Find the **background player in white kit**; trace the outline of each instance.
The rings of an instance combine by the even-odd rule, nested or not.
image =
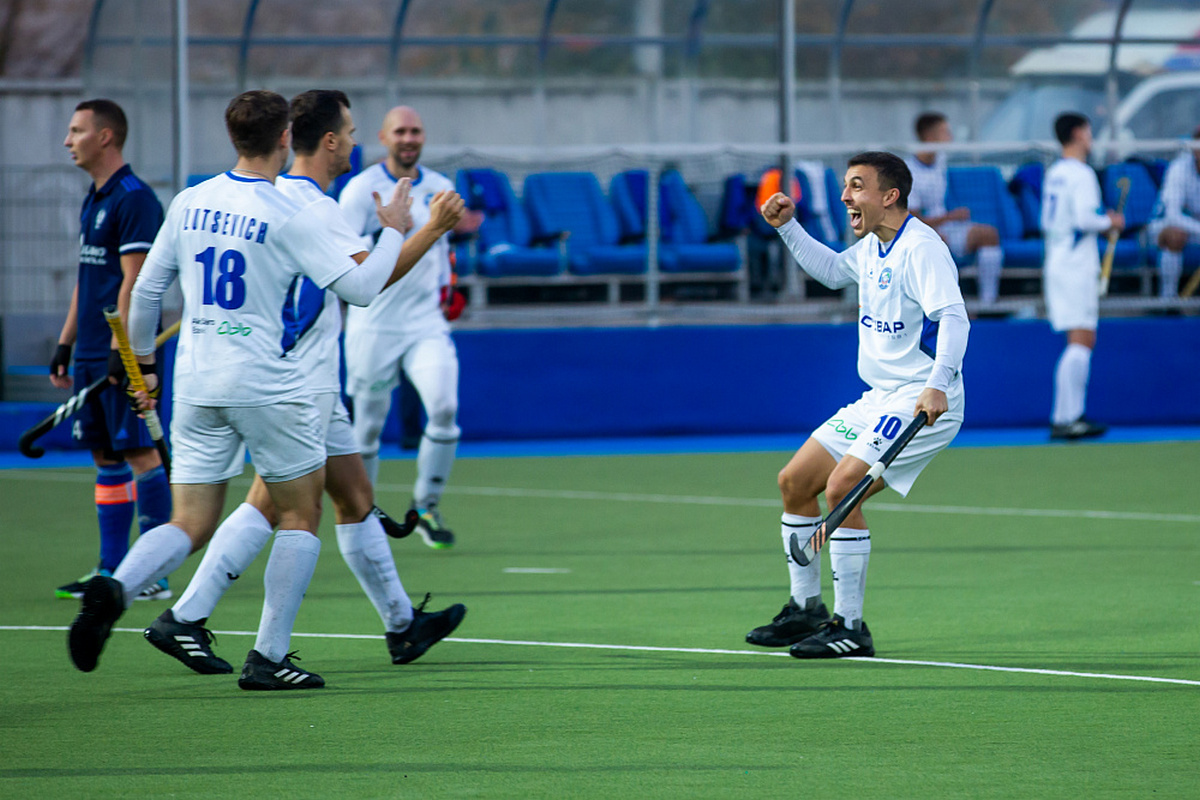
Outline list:
[[[272,92],[250,91],[236,97],[226,109],[226,124],[239,158],[235,168],[177,195],[134,287],[129,328],[131,346],[142,364],[154,365],[154,330],[162,295],[178,275],[184,299],[184,323],[177,352],[172,438],[174,451],[172,520],[140,537],[112,577],[98,576],[89,581],[68,639],[71,658],[81,671],[93,671],[113,625],[139,590],[170,572],[211,538],[223,506],[227,481],[242,472],[247,447],[279,513],[280,525],[266,568],[263,612],[254,649],[249,652],[238,685],[245,689],[319,688],[325,684],[319,675],[295,667],[288,652],[292,628],[321,547],[317,536],[325,456],[322,416],[305,380],[304,365],[292,352],[284,352],[284,308],[291,287],[305,276],[351,303],[365,304],[382,290],[400,252],[405,209],[375,203],[386,228],[380,238],[373,267],[358,264],[331,241],[315,209],[298,205],[275,189],[273,181],[286,162],[290,140],[287,100]],[[140,393],[143,408],[154,402]]]
[[[377,480],[380,436],[402,368],[418,393],[429,417],[418,451],[412,506],[420,513],[419,531],[429,546],[444,549],[454,545],[454,537],[441,518],[438,506],[454,461],[460,432],[457,422],[459,364],[441,304],[441,289],[450,283],[449,244],[441,239],[408,275],[365,308],[351,308],[347,315],[345,338],[346,390],[353,403],[354,428],[372,484]],[[345,185],[339,201],[353,229],[369,238],[381,229],[372,212],[372,192],[386,195],[400,178],[411,178],[412,218],[416,226],[424,225],[432,196],[455,187],[447,177],[418,165],[426,134],[420,116],[411,108],[400,106],[388,111],[378,135],[388,154],[384,161],[364,170]]]
[[[326,455],[325,488],[333,501],[339,551],[383,620],[388,649],[396,665],[414,661],[458,626],[467,611],[460,603],[435,613],[414,608],[401,583],[385,532],[385,522],[395,535],[405,535],[398,525],[375,507],[373,493],[341,398],[339,377],[341,316],[339,299],[306,279],[299,280],[288,298],[284,351],[295,351],[324,418]],[[164,612],[144,632],[149,643],[202,674],[229,673],[232,667],[212,651],[210,632],[203,626],[227,589],[246,570],[270,538],[278,518],[265,483],[257,476],[246,500],[218,528],[185,592],[172,608]],[[351,230],[336,202],[324,193],[335,178],[349,170],[355,130],[348,97],[337,90],[314,90],[297,95],[290,103],[292,143],[296,156],[290,172],[277,177],[275,186],[300,206],[312,206],[326,225],[326,233],[341,251],[361,264],[370,257],[362,248],[362,238]],[[389,282],[400,278],[459,220],[464,203],[453,191],[434,197],[429,222],[405,241]],[[408,180],[399,181],[396,188],[401,209],[408,207]]]
[[[970,221],[970,209],[962,207],[947,211],[946,205],[947,185],[946,154],[933,151],[917,153],[906,161],[914,180],[909,199],[909,209],[939,233],[955,257],[964,258],[975,253],[977,267],[979,300],[986,306],[997,300],[1004,253],[999,245],[999,234],[995,227]],[[920,115],[915,122],[915,132],[920,142],[950,142],[953,138],[947,118],[939,112],[927,112]]]
[[[1180,279],[1183,267],[1183,250],[1187,244],[1200,244],[1200,150],[1189,149],[1171,160],[1166,170],[1154,218],[1148,226],[1149,235],[1159,248],[1160,296],[1166,298],[1178,297]],[[1200,127],[1193,134],[1193,139],[1200,138]]]
[[[1047,316],[1053,329],[1066,334],[1066,345],[1056,367],[1051,425],[1051,439],[1073,439],[1102,435],[1107,427],[1088,420],[1084,413],[1091,358],[1095,345],[1099,303],[1100,259],[1097,234],[1124,227],[1124,215],[1103,209],[1099,182],[1087,159],[1092,143],[1091,126],[1086,116],[1067,112],[1055,120],[1055,134],[1062,147],[1062,157],[1047,170],[1044,180],[1041,225],[1045,240],[1045,254],[1043,282]]]
[[[804,270],[831,289],[858,283],[859,311],[858,375],[871,387],[860,399],[842,408],[813,433],[778,475],[784,506],[781,530],[785,554],[793,532],[805,540],[821,519],[818,497],[823,492],[831,509],[866,475],[899,432],[921,411],[927,412],[928,422],[871,488],[868,497],[888,486],[905,496],[922,470],[956,435],[963,421],[964,393],[960,372],[970,326],[950,251],[934,230],[907,212],[911,173],[899,156],[871,151],[850,158],[842,196],[858,243],[839,254],[809,236],[794,219],[795,204],[781,192],[764,203],[761,214],[778,232]],[[771,622],[748,633],[747,642],[763,646],[791,646],[790,654],[800,659],[874,655],[873,639],[863,619],[863,601],[871,541],[860,503],[828,542],[836,596],[832,618],[821,600],[819,556],[803,568],[787,555],[791,584],[790,600]]]

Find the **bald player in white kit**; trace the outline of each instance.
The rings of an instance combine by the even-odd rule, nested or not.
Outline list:
[[[177,567],[211,538],[221,514],[228,480],[242,472],[247,448],[280,518],[264,579],[265,599],[257,638],[238,679],[241,689],[321,688],[321,676],[295,666],[288,651],[293,625],[321,549],[317,532],[326,456],[323,415],[306,381],[306,363],[286,347],[286,311],[292,287],[304,278],[352,303],[365,304],[375,297],[394,273],[408,219],[404,209],[374,201],[385,230],[371,256],[360,265],[331,240],[317,209],[286,198],[272,183],[287,160],[290,138],[287,100],[270,91],[250,91],[236,97],[226,109],[226,125],[239,158],[234,168],[177,195],[133,289],[129,328],[130,345],[148,372],[147,387],[154,390],[154,332],[163,293],[178,276],[184,299],[183,326],[176,358],[172,441],[174,452],[172,520],[140,536],[112,577],[98,576],[89,582],[68,638],[70,656],[80,671],[93,671],[114,623],[140,590]],[[153,400],[140,393],[142,408],[153,407]]]
[[[386,290],[366,308],[351,308],[347,315],[345,338],[346,389],[353,402],[354,429],[372,484],[377,480],[381,433],[402,368],[420,396],[428,417],[419,448],[412,504],[419,514],[418,530],[429,547],[452,548],[455,538],[443,521],[438,507],[455,458],[460,431],[457,421],[459,364],[441,301],[442,288],[450,284],[449,242],[442,238],[404,279]],[[388,153],[383,161],[363,170],[346,184],[338,200],[352,228],[369,242],[381,229],[373,210],[372,192],[387,197],[400,178],[411,179],[412,223],[419,228],[428,220],[428,205],[437,192],[455,189],[449,178],[418,165],[426,134],[420,116],[410,107],[400,106],[388,111],[377,137]]]
[[[1100,266],[1098,234],[1124,227],[1124,215],[1103,209],[1100,185],[1094,171],[1086,162],[1093,142],[1089,120],[1081,114],[1065,113],[1055,120],[1055,133],[1062,147],[1062,157],[1047,170],[1044,181],[1041,223],[1045,241],[1043,286],[1047,316],[1053,329],[1066,335],[1066,345],[1056,367],[1050,438],[1069,440],[1102,435],[1108,428],[1085,417],[1086,394],[1092,354],[1095,347],[1099,305]]]
[[[850,158],[842,196],[858,243],[839,254],[809,236],[794,219],[794,204],[785,194],[776,194],[761,207],[762,216],[774,227],[804,270],[831,289],[857,283],[860,309],[858,375],[872,388],[840,410],[813,433],[778,475],[784,506],[781,532],[791,580],[791,598],[773,621],[748,633],[747,641],[761,646],[790,648],[790,655],[801,659],[875,655],[873,640],[862,616],[871,539],[860,503],[828,540],[836,600],[831,618],[820,596],[820,557],[802,567],[791,558],[788,545],[793,532],[804,542],[822,520],[818,498],[823,491],[831,510],[863,478],[904,427],[923,410],[929,421],[870,489],[867,498],[888,486],[905,496],[924,467],[954,439],[963,421],[964,389],[960,371],[970,328],[951,253],[937,232],[908,212],[907,201],[913,177],[902,159],[887,152],[865,152]]]

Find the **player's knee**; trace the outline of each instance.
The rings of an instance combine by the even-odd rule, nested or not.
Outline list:
[[[815,499],[819,492],[819,487],[815,486],[812,480],[801,472],[784,467],[778,474],[777,480],[780,493],[785,503],[799,503]]]
[[[999,233],[995,227],[988,225],[978,225],[971,229],[971,236],[974,241],[973,243],[976,248],[980,247],[997,246],[1000,242]]]
[[[836,471],[829,477],[825,487],[826,501],[831,508],[841,501],[854,487],[860,478]]]
[[[451,429],[456,429],[457,402],[456,398],[436,398],[426,405],[426,410],[429,428],[440,429],[444,431]]]
[[[1166,227],[1160,233],[1158,237],[1158,243],[1161,248],[1174,252],[1182,251],[1186,245],[1188,236],[1184,230],[1174,227]]]

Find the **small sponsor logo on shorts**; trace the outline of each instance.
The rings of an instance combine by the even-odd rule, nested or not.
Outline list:
[[[857,432],[849,425],[840,419],[830,419],[824,424],[832,428],[836,433],[842,435],[847,441],[855,441],[858,437]]]
[[[221,322],[218,326],[217,331],[218,335],[243,336],[247,336],[251,334],[252,330],[251,326],[242,324],[237,322],[232,323],[226,320]]]

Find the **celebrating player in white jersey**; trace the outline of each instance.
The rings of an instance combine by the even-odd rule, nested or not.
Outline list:
[[[947,184],[946,157],[944,153],[933,151],[917,152],[914,157],[905,161],[912,175],[913,183],[909,199],[909,210],[936,230],[947,244],[955,257],[963,259],[974,253],[977,265],[978,295],[983,305],[990,305],[997,300],[1003,261],[1003,252],[999,245],[999,233],[993,226],[971,222],[969,209],[963,207],[948,211],[946,207]],[[946,116],[938,112],[926,112],[917,117],[915,131],[919,142],[951,142],[952,136]]]
[[[853,231],[861,240],[840,254],[811,238],[794,219],[794,202],[780,192],[763,204],[762,215],[778,232],[804,270],[831,289],[858,283],[859,321],[858,373],[871,388],[856,401],[842,408],[813,433],[778,475],[784,507],[781,531],[791,579],[790,600],[771,622],[748,633],[749,643],[772,647],[791,646],[790,654],[800,659],[874,655],[873,639],[863,619],[863,601],[871,540],[860,502],[828,540],[836,598],[832,618],[821,599],[819,556],[803,567],[790,556],[789,541],[795,532],[803,542],[821,521],[818,497],[823,492],[831,510],[864,477],[904,427],[923,410],[929,422],[872,485],[868,497],[888,486],[905,496],[924,467],[955,437],[963,421],[964,395],[960,371],[970,327],[950,251],[935,231],[908,212],[907,200],[912,178],[902,159],[887,152],[866,152],[850,158],[842,195]]]
[[[438,506],[454,461],[460,432],[457,420],[459,364],[441,302],[442,288],[450,284],[449,244],[444,240],[438,242],[406,277],[365,308],[351,308],[347,316],[345,344],[347,391],[353,402],[354,428],[372,484],[378,476],[380,438],[401,368],[416,389],[429,417],[419,446],[412,507],[420,514],[419,529],[428,546],[445,549],[454,545],[454,534],[444,525]],[[412,216],[415,225],[425,224],[430,200],[439,192],[454,189],[449,178],[418,165],[425,134],[421,119],[413,109],[401,106],[388,111],[378,136],[388,154],[384,161],[368,168],[346,183],[339,200],[353,229],[365,237],[373,237],[381,228],[371,212],[371,193],[389,193],[399,178],[411,178]]]
[[[412,662],[456,628],[467,611],[460,603],[435,613],[413,608],[399,578],[385,531],[401,537],[408,533],[374,505],[374,497],[348,417],[340,400],[339,349],[341,314],[338,298],[304,278],[294,283],[288,298],[283,350],[296,352],[323,418],[326,452],[325,488],[334,502],[338,545],[344,559],[384,621],[387,646],[395,664]],[[278,519],[265,482],[257,476],[246,500],[217,529],[196,572],[180,600],[151,624],[144,634],[150,643],[199,673],[229,673],[232,667],[211,650],[211,637],[204,624],[227,589],[245,571],[270,538]],[[361,263],[369,257],[333,199],[325,194],[328,184],[349,170],[355,130],[348,97],[337,90],[315,90],[299,94],[290,104],[292,143],[296,156],[290,172],[277,177],[275,187],[300,206],[311,207],[339,251]],[[460,219],[463,203],[456,193],[446,192],[434,198],[428,223],[405,241],[394,275],[401,278]],[[408,180],[398,182],[403,207],[407,207]]]
[[[1047,170],[1044,180],[1041,225],[1045,239],[1044,292],[1047,315],[1053,330],[1066,333],[1066,345],[1056,367],[1054,399],[1051,420],[1051,439],[1073,439],[1102,435],[1107,427],[1088,420],[1084,414],[1091,357],[1095,344],[1099,304],[1100,259],[1097,234],[1124,227],[1124,215],[1103,210],[1100,186],[1094,171],[1086,162],[1092,143],[1091,123],[1082,114],[1066,113],[1055,120],[1055,133],[1062,146],[1062,157]]]
[[[320,688],[324,679],[292,664],[288,651],[292,627],[321,546],[316,536],[325,459],[323,419],[304,375],[305,364],[288,345],[288,299],[295,284],[305,278],[354,304],[365,304],[378,294],[395,269],[408,216],[402,204],[374,202],[385,229],[371,258],[359,265],[326,234],[324,220],[313,206],[300,206],[279,192],[272,183],[286,161],[290,140],[287,100],[272,92],[250,91],[236,97],[226,109],[226,125],[239,158],[233,169],[177,195],[134,287],[129,326],[131,346],[142,364],[154,367],[154,329],[163,293],[178,276],[184,299],[184,322],[176,358],[174,415],[172,420],[174,509],[171,522],[141,536],[112,577],[98,576],[89,581],[69,636],[69,651],[77,668],[93,671],[113,625],[139,590],[171,571],[212,537],[223,505],[227,480],[241,473],[247,448],[279,514],[280,527],[266,567],[264,608],[257,638],[238,681],[244,689]],[[154,400],[140,393],[142,407],[152,407]],[[146,380],[151,391],[157,384],[152,373]]]
[[[1148,227],[1149,234],[1159,247],[1160,297],[1169,298],[1177,297],[1183,266],[1183,250],[1187,244],[1200,244],[1200,150],[1189,149],[1173,159],[1166,170],[1155,215]],[[1200,127],[1193,134],[1193,139],[1200,139]]]

